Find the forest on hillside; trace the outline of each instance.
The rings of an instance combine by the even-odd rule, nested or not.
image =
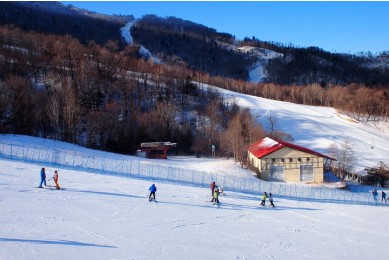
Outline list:
[[[147,15],[141,18],[132,29],[131,33],[135,41],[148,49],[162,60],[167,61],[173,57],[178,58],[192,69],[208,73],[212,76],[218,76],[244,80],[248,80],[249,70],[257,59],[248,53],[234,50],[233,46],[249,46],[274,51],[281,54],[278,58],[270,59],[266,66],[267,82],[283,85],[296,85],[319,84],[323,86],[334,85],[362,84],[369,87],[385,86],[389,85],[389,66],[365,66],[370,63],[374,63],[377,58],[368,53],[357,55],[327,52],[317,47],[304,48],[273,42],[262,41],[254,37],[250,38],[246,37],[243,41],[236,40],[234,36],[227,33],[221,33],[205,26],[173,17],[162,18],[154,15]]]
[[[362,84],[373,87],[378,86],[384,86],[389,84],[389,68],[371,68],[365,66],[367,57],[363,55],[353,55],[339,54],[327,52],[315,47],[305,48],[298,48],[290,47],[283,49],[283,57],[270,60],[267,68],[269,81],[284,85],[297,84],[302,85],[318,83],[323,86],[332,85],[345,85],[353,83]]]
[[[86,43],[92,40],[101,45],[105,44],[109,40],[118,40],[121,47],[124,46],[121,40],[120,28],[124,25],[126,19],[120,19],[120,16],[115,19],[103,19],[91,16],[85,15],[79,12],[70,9],[57,2],[46,2],[45,5],[35,5],[28,2],[22,2],[2,1],[0,4],[0,25],[8,25],[12,24],[17,27],[26,30],[32,30],[38,32],[50,34],[63,35],[69,34],[81,42]]]
[[[255,124],[248,110],[240,109],[233,100],[228,100],[221,94],[211,88],[202,88],[202,83],[242,93],[273,99],[309,105],[330,106],[348,113],[359,120],[388,120],[389,98],[386,86],[371,88],[362,84],[336,85],[323,86],[319,84],[295,85],[280,85],[272,83],[251,84],[243,80],[210,75],[201,71],[192,70],[185,62],[174,64],[156,64],[139,56],[139,46],[133,45],[120,48],[118,42],[112,41],[100,45],[93,41],[83,43],[69,35],[62,36],[29,32],[13,26],[0,26],[0,132],[30,135],[76,143],[92,148],[128,154],[133,154],[142,142],[159,141],[169,141],[179,143],[176,152],[182,154],[195,154],[199,156],[210,156],[212,143],[218,146],[217,156],[232,156],[241,163],[245,159],[247,145],[266,135],[276,139],[292,141],[294,137],[273,129],[269,130]]]
[[[248,111],[240,109],[235,103],[225,99],[220,93],[210,90],[203,90],[191,79],[195,73],[181,66],[158,65],[139,57],[139,47],[128,46],[121,50],[116,42],[110,41],[101,46],[92,41],[85,45],[70,36],[47,35],[24,31],[12,26],[0,27],[0,132],[37,136],[75,143],[93,148],[128,154],[133,154],[142,142],[159,141],[169,141],[179,143],[176,153],[203,155],[210,155],[211,143],[219,146],[218,155],[234,156],[237,160],[246,155],[245,148],[249,143],[265,135],[260,125],[255,125]]]
[[[172,55],[188,65],[191,69],[205,72],[213,76],[229,77],[237,79],[247,80],[248,76],[248,72],[247,67],[251,65],[255,60],[251,57],[224,47],[223,43],[233,43],[234,39],[231,35],[223,33],[218,33],[213,29],[197,24],[179,19],[174,17],[160,18],[154,15],[146,15],[132,28],[131,34],[137,43],[143,45],[163,61],[169,60]]]

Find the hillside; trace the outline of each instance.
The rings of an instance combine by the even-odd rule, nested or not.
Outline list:
[[[240,107],[248,108],[257,122],[262,124],[269,131],[272,121],[274,130],[280,130],[292,136],[294,143],[317,151],[326,154],[331,144],[335,143],[339,145],[346,139],[350,141],[352,145],[353,155],[355,159],[354,171],[358,171],[362,170],[366,167],[374,167],[381,161],[388,164],[389,148],[389,122],[369,122],[357,121],[341,113],[330,107],[309,106],[280,101],[272,100],[238,93],[218,88],[212,86],[202,85],[203,88],[210,88],[218,90],[223,95],[226,100],[235,100]]]
[[[258,81],[268,78],[267,66],[277,59],[293,62],[294,58],[290,55],[285,56],[283,47],[265,43],[253,38],[238,42],[230,35],[217,32],[211,28],[172,17],[164,19],[148,15],[142,19],[126,23],[119,32],[126,42],[135,44],[122,48],[114,42],[100,46],[92,42],[85,44],[70,36],[49,35],[25,30],[9,25],[0,27],[0,37],[4,40],[0,46],[0,129],[2,133],[30,135],[76,143],[92,148],[127,154],[134,154],[140,143],[151,141],[170,141],[178,143],[176,153],[185,155],[210,156],[210,148],[212,143],[218,147],[216,156],[229,156],[241,162],[246,162],[244,147],[266,135],[271,136],[274,129],[283,132],[275,138],[285,138],[323,153],[334,142],[341,143],[348,129],[341,125],[333,124],[331,117],[345,119],[345,114],[354,118],[348,118],[357,128],[365,124],[380,127],[384,132],[371,135],[372,130],[354,131],[353,142],[357,157],[356,168],[361,169],[367,166],[374,166],[387,158],[386,141],[389,95],[385,88],[372,88],[359,84],[325,86],[319,84],[291,86],[269,83],[255,84],[224,77],[212,77],[207,73],[186,69],[186,63],[180,57],[174,56],[166,62],[163,55],[143,46],[136,45],[135,37],[127,32],[147,30],[155,31],[155,37],[162,33],[183,39],[189,37],[203,42],[205,49],[211,41],[220,52],[246,56],[257,63],[251,64],[250,71],[262,74]],[[307,109],[308,115],[304,106],[283,107],[284,113],[275,112],[281,103],[275,102],[270,108],[262,107],[268,100],[255,98],[251,114],[237,104],[237,100],[223,95],[223,88],[270,99],[274,99],[309,105],[334,107],[323,112],[324,123],[317,119],[311,119],[320,122],[312,124],[300,119],[310,117],[322,108]],[[309,55],[320,55],[323,61],[328,58],[336,60],[337,56],[332,56],[316,48],[309,48]],[[232,134],[241,144],[239,150],[230,142]],[[139,50],[154,59],[155,63],[140,57]],[[73,8],[65,8],[64,15],[72,17]],[[279,121],[270,128],[268,124],[271,118]],[[321,143],[317,144],[316,136],[324,134]],[[41,11],[58,10],[55,4],[50,8]],[[225,62],[229,59],[218,59],[215,55],[215,61]],[[239,64],[229,60],[229,66]],[[38,3],[34,8],[40,8],[44,4]],[[300,49],[301,58],[306,54]],[[309,132],[303,125],[309,125]],[[253,99],[249,95],[243,99]],[[288,47],[291,52],[296,48]],[[375,69],[374,63],[368,63]],[[251,79],[256,77],[248,73]],[[206,87],[212,85],[220,88]],[[255,125],[253,119],[260,124]],[[83,17],[85,12],[78,14]],[[233,67],[223,67],[228,70]]]
[[[224,48],[221,42],[227,42],[232,43],[234,40],[232,36],[228,34],[219,33],[215,30],[208,27],[173,17],[162,18],[152,15],[146,15],[139,20],[130,30],[135,42],[144,46],[154,54],[167,63],[173,57],[177,57],[186,63],[189,68],[206,72],[213,76],[218,76],[229,77],[246,80],[248,77],[248,72],[245,68],[254,61],[243,54]]]
[[[386,52],[375,55],[368,53],[355,54],[333,53],[322,50],[319,46],[304,48],[295,47],[291,44],[287,45],[253,37],[251,38],[237,39],[227,32],[218,32],[214,29],[200,24],[174,17],[160,17],[151,14],[141,17],[131,29],[135,44],[140,45],[151,52],[148,56],[154,56],[166,64],[174,64],[204,72],[210,75],[243,80],[256,83],[261,82],[270,82],[289,85],[303,85],[317,83],[324,87],[336,84],[345,85],[353,83],[363,84],[370,87],[385,86],[389,83],[389,57]],[[121,28],[129,21],[134,20],[134,15],[108,15],[100,14],[83,9],[79,9],[71,5],[66,6],[59,2],[0,2],[0,25],[8,25],[12,24],[25,30],[32,30],[41,33],[63,35],[69,34],[86,44],[91,40],[103,46],[110,40],[118,42],[121,49],[125,46],[125,42],[120,33]],[[272,57],[267,57],[259,53],[269,51],[278,53]],[[244,51],[249,48],[255,51]]]
[[[289,85],[295,84],[302,85],[317,83],[322,85],[323,87],[336,84],[345,85],[352,83],[360,83],[369,86],[381,86],[389,84],[389,60],[387,55],[372,56],[371,54],[363,54],[354,55],[328,52],[316,47],[301,48],[290,45],[286,46],[279,43],[269,42],[255,38],[240,40],[227,33],[221,33],[211,28],[173,17],[162,18],[154,15],[147,15],[138,21],[131,31],[135,42],[142,45],[166,62],[173,57],[178,57],[192,69],[206,72],[213,76],[219,76],[245,80],[253,82],[271,82]],[[267,57],[266,52],[277,53],[271,57]]]
[[[102,15],[90,12],[70,6],[65,6],[59,2],[30,2],[26,1],[20,2],[16,1],[0,2],[0,25],[7,25],[11,24],[25,30],[30,30],[46,34],[71,35],[83,43],[87,43],[90,41],[94,41],[99,44],[103,45],[110,40],[122,43],[122,39],[119,31],[123,24],[134,17],[130,16],[112,16]]]
[[[280,198],[275,194],[275,208],[259,207],[259,194],[238,193],[227,190],[225,196],[220,197],[221,206],[212,205],[209,201],[211,195],[208,187],[201,188],[181,185],[177,183],[166,183],[86,172],[80,169],[57,168],[51,165],[38,165],[2,159],[0,163],[0,218],[3,224],[0,230],[0,259],[85,259],[91,257],[95,259],[239,259],[310,259],[314,258],[335,259],[350,259],[385,258],[389,252],[386,246],[389,236],[386,231],[389,227],[386,220],[388,207],[346,204],[338,202],[320,202],[313,200],[297,200],[289,198]],[[50,187],[41,189],[36,188],[39,181],[39,170],[45,166],[48,178],[52,177],[53,171],[59,169],[59,183],[63,189],[55,190]],[[26,146],[38,144],[52,148],[53,144],[44,140],[15,137],[7,141],[25,143]],[[147,202],[148,188],[154,182],[157,186],[157,203]],[[76,148],[59,143],[53,146],[70,150]],[[233,169],[233,164],[224,164],[223,170]],[[214,160],[210,160],[203,170],[207,170]],[[188,164],[182,163],[183,167],[192,168]],[[175,159],[168,162],[175,165]],[[8,137],[2,136],[4,142]],[[47,183],[52,186],[52,180]]]

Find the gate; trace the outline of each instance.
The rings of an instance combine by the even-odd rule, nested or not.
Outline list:
[[[271,181],[285,181],[284,166],[272,166],[270,170],[270,174],[269,179]]]
[[[300,181],[304,182],[313,181],[313,165],[300,165]]]

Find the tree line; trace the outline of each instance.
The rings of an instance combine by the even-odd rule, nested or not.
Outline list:
[[[253,58],[225,47],[226,42],[232,44],[234,40],[233,36],[225,33],[218,33],[213,29],[197,24],[172,17],[162,18],[152,15],[146,15],[131,29],[131,34],[136,42],[144,46],[162,60],[165,61],[173,56],[188,64],[191,69],[205,72],[213,76],[229,77],[244,80],[248,80],[248,72],[247,68],[254,62]]]
[[[307,105],[332,107],[360,121],[388,121],[389,117],[389,95],[388,86],[374,87],[368,87],[363,84],[331,85],[323,86],[317,83],[302,85],[283,85],[272,83],[261,83],[255,84],[240,80],[218,77],[204,77],[205,83],[233,91],[264,98]]]
[[[27,32],[12,26],[2,26],[0,31],[0,133],[24,134],[76,143],[92,148],[124,153],[134,153],[141,142],[158,141],[170,141],[179,143],[176,153],[211,156],[211,144],[217,145],[217,156],[233,156],[236,161],[245,162],[247,145],[267,135],[277,139],[292,141],[293,137],[277,130],[269,117],[270,128],[266,129],[255,123],[251,114],[237,105],[235,100],[224,96],[211,88],[206,88],[207,84],[234,91],[261,97],[309,105],[330,106],[348,113],[359,120],[387,120],[389,106],[387,88],[369,88],[360,84],[322,86],[318,84],[298,85],[279,85],[272,83],[251,84],[243,80],[212,76],[205,72],[191,70],[188,65],[180,60],[165,64],[156,64],[139,56],[139,46],[130,46],[120,49],[117,42],[110,41],[102,46],[91,41],[84,45],[69,35],[63,36],[49,35]]]
[[[279,57],[270,59],[265,69],[267,75],[265,81],[281,85],[298,85],[319,84],[325,87],[329,85],[335,85],[362,84],[369,87],[385,86],[389,85],[389,67],[384,65],[378,65],[380,57],[375,57],[369,53],[362,53],[353,55],[341,53],[331,53],[316,47],[303,48],[279,43],[262,41],[254,37],[250,38],[246,37],[243,41],[236,40],[234,36],[227,33],[221,33],[211,28],[173,17],[160,18],[154,15],[147,15],[141,18],[131,31],[135,41],[144,46],[158,56],[164,62],[173,56],[180,59],[189,65],[191,69],[198,70],[208,73],[212,76],[218,76],[244,80],[248,80],[249,70],[257,59],[249,53],[233,51],[232,46],[250,46],[274,51],[281,54]],[[385,55],[384,51],[381,56]]]
[[[71,35],[75,38],[79,39],[82,43],[86,43],[92,40],[101,45],[105,44],[109,40],[118,40],[121,47],[124,47],[123,42],[121,40],[120,28],[124,25],[127,20],[133,18],[132,16],[126,16],[122,17],[118,16],[104,17],[102,15],[95,17],[91,14],[87,15],[67,7],[58,2],[35,3],[33,2],[4,1],[0,3],[0,25],[12,24],[27,31],[32,30],[38,32],[49,34],[65,35],[66,34]]]
[[[12,26],[2,26],[0,32],[0,133],[25,134],[80,144],[92,148],[128,154],[134,154],[141,142],[160,141],[178,142],[177,153],[207,156],[211,154],[211,144],[217,145],[217,156],[225,155],[234,157],[238,161],[242,161],[244,146],[265,135],[261,127],[255,124],[249,112],[238,107],[235,101],[228,99],[216,91],[193,81],[211,77],[189,70],[183,64],[171,65],[156,64],[139,56],[139,46],[130,46],[120,49],[117,42],[111,41],[101,46],[92,41],[85,44],[68,35],[63,36],[49,35],[27,32]]]

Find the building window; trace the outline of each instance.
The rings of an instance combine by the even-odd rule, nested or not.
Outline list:
[[[289,162],[292,163],[293,162],[293,158],[289,158]]]
[[[273,157],[272,162],[275,163],[276,161],[275,157],[274,159]]]
[[[298,161],[301,162],[302,161],[301,158],[298,158]]]

